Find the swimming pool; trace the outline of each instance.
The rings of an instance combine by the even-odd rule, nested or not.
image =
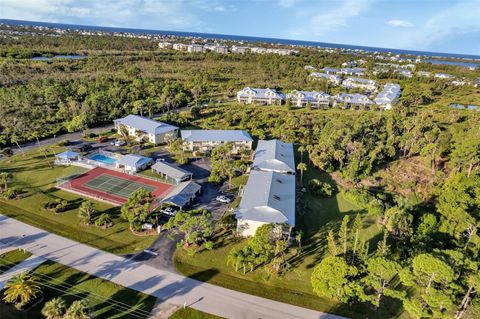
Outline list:
[[[107,165],[115,165],[117,161],[116,159],[102,154],[96,154],[89,158],[92,160],[103,163]]]

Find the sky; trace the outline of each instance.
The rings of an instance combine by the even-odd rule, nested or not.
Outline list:
[[[402,49],[480,55],[480,0],[268,0],[98,0],[94,1],[80,0],[0,0],[0,18],[74,24],[148,29],[228,34],[325,42]]]

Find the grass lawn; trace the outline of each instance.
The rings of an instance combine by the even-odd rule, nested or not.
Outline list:
[[[0,274],[1,274],[7,271],[31,256],[30,252],[25,252],[25,253],[20,250],[13,250],[0,255]]]
[[[377,310],[366,304],[343,305],[331,300],[318,297],[313,293],[310,283],[310,279],[313,269],[322,259],[326,251],[326,236],[329,229],[337,230],[343,217],[347,214],[351,215],[351,221],[360,210],[357,206],[345,199],[342,194],[337,191],[332,198],[320,198],[308,192],[301,195],[306,207],[297,211],[297,230],[301,229],[304,233],[303,246],[301,252],[294,247],[288,261],[291,267],[281,278],[273,274],[267,269],[260,268],[251,273],[244,275],[242,271],[236,272],[231,267],[226,265],[226,256],[233,247],[242,247],[247,241],[227,238],[221,236],[215,241],[216,248],[211,251],[203,251],[192,257],[181,249],[177,250],[174,258],[177,269],[183,274],[193,276],[197,279],[232,289],[276,300],[322,311],[343,315],[354,318],[383,318],[400,317],[405,318],[405,314],[400,314],[399,305],[392,301]],[[374,218],[370,216],[363,216],[363,229],[360,235],[361,239],[369,242],[372,253],[381,237],[381,228],[377,226]],[[317,178],[335,185],[328,174],[322,173],[310,165],[302,178],[305,185],[311,178]]]
[[[182,309],[184,308],[177,310],[171,317],[170,315],[170,319],[221,319],[221,317],[220,317],[206,313],[190,308],[186,307],[188,308]]]
[[[135,236],[129,231],[127,223],[119,218],[120,209],[105,203],[92,200],[98,213],[108,213],[114,221],[114,226],[108,229],[103,229],[93,226],[81,226],[77,215],[79,206],[84,198],[55,188],[57,178],[84,173],[84,169],[72,166],[52,166],[53,155],[66,149],[59,147],[53,146],[48,149],[46,158],[41,150],[37,149],[23,155],[19,154],[0,162],[0,172],[9,172],[12,176],[9,187],[18,187],[26,191],[25,196],[16,200],[6,200],[0,197],[0,213],[48,231],[109,252],[120,254],[129,253],[143,249],[149,246],[155,238],[151,236],[141,237]],[[68,207],[66,211],[58,214],[41,210],[41,205],[47,201],[52,201],[56,199],[64,199],[68,201]]]
[[[41,310],[45,302],[57,297],[61,297],[65,300],[68,307],[73,301],[86,298],[91,308],[93,309],[95,318],[130,318],[134,319],[141,318],[148,318],[149,314],[154,306],[156,299],[152,297],[87,274],[51,261],[47,261],[36,268],[33,272],[39,277],[42,287],[44,300],[33,307],[24,311],[17,311],[12,305],[6,304],[0,301],[0,313],[2,319],[29,319],[44,318],[41,314]]]

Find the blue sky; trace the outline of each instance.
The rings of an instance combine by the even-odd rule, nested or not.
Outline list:
[[[93,25],[231,34],[305,40],[382,47],[470,54],[480,54],[480,0],[283,0],[99,0],[95,1],[77,0],[0,0],[0,18]]]

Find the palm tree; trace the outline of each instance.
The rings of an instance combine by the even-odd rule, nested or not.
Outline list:
[[[129,133],[128,127],[120,123],[118,131],[119,133],[123,138],[128,145],[130,144]]]
[[[91,224],[92,218],[96,211],[94,207],[92,202],[91,202],[87,200],[83,201],[79,209],[78,214],[79,217],[82,222],[86,225]]]
[[[303,159],[304,153],[306,150],[306,148],[302,145],[298,147],[298,152],[300,152],[301,156],[301,162],[303,162]]]
[[[235,249],[230,250],[230,251],[227,256],[227,265],[230,265],[234,266],[236,273],[238,270],[238,261],[239,251],[234,248]]]
[[[296,233],[295,238],[298,243],[299,247],[299,249],[301,249],[301,241],[304,234],[305,233],[301,230],[300,230]]]
[[[64,313],[65,313],[66,305],[65,301],[60,297],[56,298],[54,298],[47,302],[45,304],[41,311],[42,314],[45,318],[50,319],[60,319],[62,318]]]
[[[14,276],[6,283],[4,292],[4,296],[3,300],[7,303],[15,303],[15,308],[20,309],[31,301],[35,299],[41,292],[41,288],[36,277],[27,272],[23,272]]]
[[[0,182],[4,184],[4,190],[5,192],[8,188],[8,182],[12,175],[7,172],[0,172]],[[1,187],[0,190],[1,192]]]
[[[64,318],[67,319],[88,319],[92,318],[91,313],[90,315],[89,307],[85,299],[81,300],[77,300],[73,302],[67,310],[65,315]]]
[[[307,165],[304,163],[302,162],[298,164],[297,168],[300,172],[301,176],[300,177],[300,183],[302,186],[303,180],[303,172],[307,170]]]

